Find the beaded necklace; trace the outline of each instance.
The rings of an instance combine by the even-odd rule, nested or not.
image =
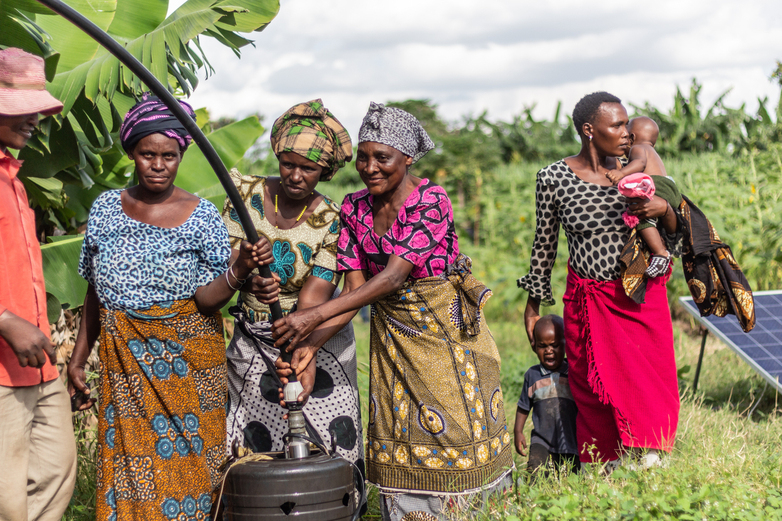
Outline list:
[[[275,193],[275,228],[279,229],[278,224],[278,195],[279,194]],[[306,204],[296,219],[294,226],[294,228],[308,208],[308,204]],[[310,198],[314,193],[315,192],[310,192]]]

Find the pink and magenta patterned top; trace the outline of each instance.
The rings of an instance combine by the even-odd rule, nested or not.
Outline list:
[[[409,278],[416,279],[439,275],[444,272],[447,265],[453,263],[459,254],[458,240],[455,230],[452,206],[445,190],[424,178],[416,189],[408,196],[391,228],[381,237],[374,232],[372,207],[373,198],[366,189],[346,196],[342,204],[340,218],[342,225],[338,246],[338,256],[337,267],[339,271],[366,270],[372,277],[384,270],[391,254],[395,255],[415,265]]]

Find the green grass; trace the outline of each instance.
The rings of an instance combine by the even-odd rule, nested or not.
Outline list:
[[[746,416],[763,387],[763,381],[728,348],[712,337],[708,338],[698,394],[691,393],[691,382],[700,346],[700,337],[688,321],[676,321],[674,329],[677,366],[694,368],[681,378],[682,401],[679,428],[674,449],[666,468],[640,472],[620,470],[608,477],[599,476],[596,469],[582,475],[552,476],[538,479],[533,487],[523,480],[508,500],[489,508],[482,516],[486,520],[607,519],[782,519],[782,423],[778,414],[778,395],[767,390],[751,419]],[[502,356],[502,384],[506,400],[505,407],[510,429],[515,415],[515,402],[522,385],[524,371],[538,361],[528,344],[520,322],[496,321],[489,324]],[[358,347],[359,379],[363,418],[366,424],[368,341],[369,325],[354,320]],[[370,486],[370,509],[364,519],[380,519],[375,489]],[[516,467],[523,470],[527,459],[516,455]],[[525,433],[529,437],[532,424],[528,422]]]

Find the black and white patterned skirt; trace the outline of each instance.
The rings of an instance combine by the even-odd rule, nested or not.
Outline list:
[[[262,349],[272,363],[279,357],[280,351],[259,339],[271,339],[271,324],[267,322],[246,322],[242,313],[238,313],[236,329],[227,351],[227,375],[229,395],[229,408],[227,416],[227,445],[228,450],[235,441],[257,453],[283,450],[282,436],[287,432],[287,422],[282,416],[288,411],[280,406],[277,380],[258,349]],[[356,344],[352,324],[348,324],[321,347],[317,352],[315,386],[303,410],[310,427],[328,448],[335,446],[339,455],[352,462],[364,473],[364,449],[357,380]],[[331,432],[336,437],[332,441]]]

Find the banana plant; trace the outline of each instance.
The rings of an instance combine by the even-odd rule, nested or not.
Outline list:
[[[20,174],[36,211],[45,221],[48,229],[74,233],[85,223],[91,203],[103,190],[127,187],[131,178],[132,166],[119,145],[118,132],[122,119],[144,88],[139,79],[101,46],[68,22],[32,0],[3,0],[0,4],[0,47],[19,47],[44,57],[49,91],[64,103],[63,113],[42,120],[38,132],[18,156],[25,161]],[[189,0],[167,18],[168,0],[68,0],[68,4],[124,45],[171,93],[188,96],[198,85],[197,71],[204,70],[208,76],[213,70],[200,46],[200,36],[213,37],[239,54],[241,48],[252,42],[239,34],[263,30],[279,10],[278,0]],[[50,321],[58,319],[61,309],[78,308],[86,290],[85,283],[76,275],[82,237],[77,234],[48,238],[51,243],[42,247]],[[258,118],[253,116],[206,134],[227,167],[235,166],[263,132]],[[177,184],[220,205],[225,196],[200,150],[192,146],[180,167]],[[199,126],[207,128],[208,112],[198,110]]]
[[[72,234],[83,224],[89,204],[102,190],[125,187],[130,178],[122,167],[122,154],[117,135],[123,117],[144,89],[139,79],[101,46],[68,22],[33,0],[3,0],[0,4],[0,47],[16,46],[44,57],[49,91],[64,103],[63,113],[42,120],[38,132],[19,155],[25,162],[20,174],[43,225],[42,235],[48,235],[56,229]],[[201,47],[201,37],[212,37],[239,55],[242,47],[252,43],[244,34],[263,30],[279,11],[279,0],[188,0],[166,18],[169,0],[67,0],[68,4],[120,42],[173,93],[182,96],[191,94],[199,82],[197,74],[201,70],[208,76],[214,71]]]

